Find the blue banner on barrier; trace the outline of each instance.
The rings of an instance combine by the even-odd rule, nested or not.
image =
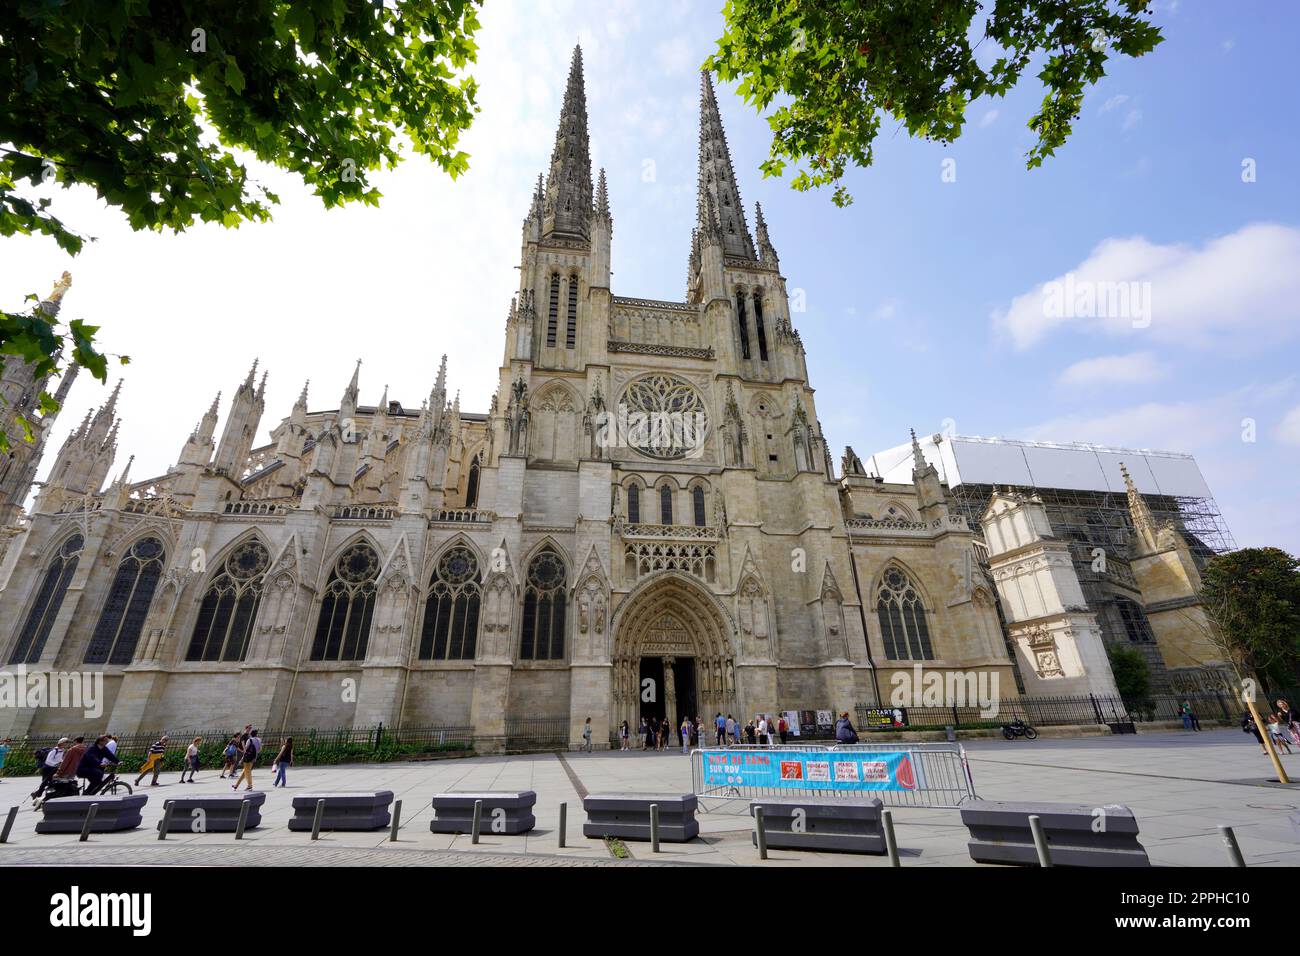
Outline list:
[[[808,752],[703,750],[701,754],[705,786],[713,787],[757,787],[774,789],[852,791],[913,790],[917,788],[915,769],[907,752]]]

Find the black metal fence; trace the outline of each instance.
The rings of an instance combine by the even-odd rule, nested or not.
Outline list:
[[[1181,708],[1187,702],[1198,720],[1237,721],[1243,708],[1225,691],[1182,695],[1149,695],[1146,699],[1126,701],[1119,697],[1095,695],[1018,697],[997,702],[996,707],[985,710],[977,706],[935,706],[905,707],[907,723],[896,730],[943,730],[950,725],[955,729],[995,729],[1012,720],[1020,719],[1034,726],[1057,726],[1103,724],[1127,724],[1136,721],[1172,721],[1182,719]],[[868,711],[880,709],[876,705],[861,703],[856,706],[859,730],[869,726]]]

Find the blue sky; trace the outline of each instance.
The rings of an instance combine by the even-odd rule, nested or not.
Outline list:
[[[873,167],[849,174],[855,204],[839,210],[825,193],[798,194],[757,171],[769,148],[767,124],[725,84],[718,93],[744,202],[761,201],[790,288],[804,290],[808,311],[797,315],[820,414],[834,449],[850,443],[864,456],[953,421],[958,433],[1168,449],[1195,454],[1239,545],[1300,546],[1295,474],[1300,463],[1300,200],[1293,58],[1300,27],[1300,6],[1279,0],[1164,2],[1154,15],[1167,41],[1142,60],[1112,59],[1110,76],[1088,95],[1073,138],[1041,169],[1026,171],[1027,121],[1042,93],[1032,77],[1008,98],[974,104],[964,136],[950,148],[913,140],[886,124]],[[517,281],[519,231],[533,181],[549,160],[569,56],[576,39],[584,44],[593,162],[607,168],[614,221],[614,293],[680,300],[694,210],[699,67],[722,27],[714,4],[489,0],[483,12],[479,66],[482,112],[465,140],[472,171],[455,184],[418,158],[381,177],[381,207],[329,211],[274,170],[255,170],[284,200],[273,223],[226,231],[201,226],[181,236],[132,233],[86,189],[56,193],[56,213],[100,239],[74,261],[43,239],[0,240],[0,297],[12,307],[69,268],[75,276],[66,311],[102,325],[106,347],[133,355],[124,386],[121,464],[135,453],[135,479],[165,470],[218,388],[230,394],[255,356],[271,371],[263,437],[311,377],[313,407],[333,407],[359,357],[364,400],[375,401],[384,385],[409,405],[426,395],[442,351],[466,409],[484,410],[495,384],[506,310]],[[1149,324],[1095,319],[1044,321],[1039,287],[1070,272],[1100,280],[1148,282],[1152,304]],[[54,446],[106,390],[82,381],[57,429]],[[944,182],[942,163],[955,160],[956,181]],[[1245,160],[1254,160],[1256,180],[1241,180]]]

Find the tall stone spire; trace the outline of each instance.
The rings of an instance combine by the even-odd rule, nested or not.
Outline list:
[[[760,261],[775,268],[779,268],[779,259],[769,237],[767,226],[762,210],[761,203],[756,203],[756,236]]]
[[[1157,549],[1159,527],[1146,501],[1138,490],[1125,465],[1120,463],[1120,470],[1126,489],[1130,516],[1141,545],[1139,553],[1149,552]]]
[[[589,240],[589,219],[592,207],[592,180],[581,50],[579,45],[574,51],[549,170],[546,181],[541,234],[543,239],[554,236]]]
[[[698,191],[699,199],[697,206],[701,234],[717,233],[721,235],[725,256],[757,261],[754,242],[747,225],[710,75],[706,70],[701,72]]]
[[[603,166],[599,172],[595,203],[595,215],[608,226],[612,226],[612,217],[609,205],[606,175]]]

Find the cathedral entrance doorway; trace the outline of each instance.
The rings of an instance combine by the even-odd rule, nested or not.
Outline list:
[[[669,721],[675,735],[684,717],[702,717],[707,730],[717,712],[736,713],[736,695],[732,630],[729,617],[702,584],[678,572],[666,572],[646,581],[627,596],[614,615],[613,697],[611,717],[614,727],[626,720],[634,736],[643,717]]]

